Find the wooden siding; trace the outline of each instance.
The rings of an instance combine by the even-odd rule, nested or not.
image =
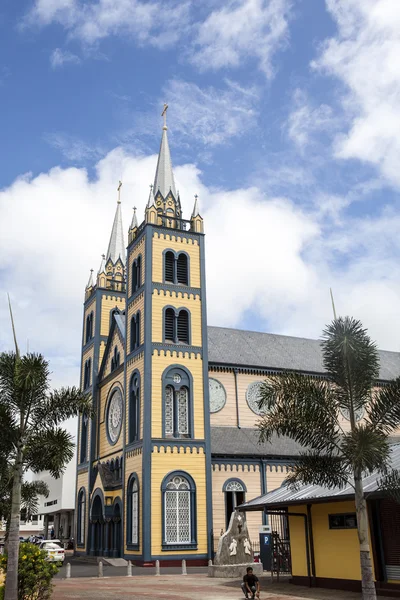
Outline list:
[[[290,466],[277,463],[278,464],[266,464],[266,480],[267,492],[270,492],[280,487],[284,481],[288,474],[290,470]]]
[[[145,242],[146,236],[144,235],[141,239],[139,243],[134,246],[129,255],[128,260],[128,271],[127,276],[128,290],[128,299],[132,294],[131,288],[132,282],[131,274],[132,270],[132,265],[134,261],[140,254],[142,258],[141,259],[141,284],[144,285],[145,265]]]
[[[219,539],[221,532],[225,532],[226,517],[225,500],[225,494],[222,490],[224,484],[228,479],[235,478],[239,479],[246,485],[247,491],[245,498],[249,500],[261,495],[261,487],[260,470],[259,465],[254,465],[250,464],[237,466],[214,465],[212,473],[212,493],[213,515],[213,531],[215,540]],[[250,537],[252,541],[258,542],[259,528],[262,523],[262,512],[247,512],[247,521]]]
[[[122,312],[125,308],[125,297],[120,298],[111,294],[109,295],[105,294],[102,298],[101,311],[101,315],[100,334],[103,336],[108,336],[110,327],[110,313],[114,308],[118,308]]]
[[[193,405],[194,421],[193,425],[194,433],[194,437],[198,439],[204,439],[203,371],[203,363],[200,357],[196,358],[194,354],[187,357],[178,356],[177,352],[161,351],[160,357],[156,350],[152,358],[152,438],[162,438],[162,376],[165,370],[172,365],[181,365],[189,370],[193,379]]]
[[[127,343],[127,349],[128,355],[130,351],[131,333],[131,326],[130,328],[131,317],[140,311],[140,344],[144,344],[144,292],[141,292],[139,296],[135,298],[135,299],[128,307],[127,329],[126,333]]]
[[[125,417],[126,439],[128,441],[129,413],[129,391],[130,379],[134,370],[138,370],[140,374],[140,438],[143,439],[143,430],[144,408],[145,399],[144,396],[144,354],[142,351],[140,354],[129,360],[126,370],[126,383],[125,406]]]
[[[161,555],[165,556],[182,553],[179,551],[162,551],[162,498],[161,485],[165,476],[172,471],[179,470],[187,472],[193,479],[196,485],[197,523],[197,532],[198,550],[185,550],[184,553],[188,556],[207,553],[207,528],[206,487],[206,463],[203,451],[190,453],[189,448],[185,454],[182,448],[180,452],[169,448],[153,451],[152,456],[151,501],[151,525],[152,537],[151,550],[153,555]]]
[[[152,328],[152,341],[162,343],[163,341],[163,308],[168,305],[178,308],[184,307],[190,311],[190,326],[191,332],[190,337],[192,346],[202,346],[201,315],[201,302],[198,296],[194,298],[180,292],[165,292],[157,290],[153,292]]]
[[[209,370],[209,377],[217,380],[224,386],[226,394],[226,404],[221,410],[216,413],[211,413],[210,418],[211,426],[237,426],[236,403],[235,380],[233,372],[220,372]]]
[[[119,331],[118,326],[116,326],[112,337],[110,347],[109,345],[108,355],[105,360],[106,360],[105,367],[103,373],[103,379],[108,376],[111,372],[111,364],[114,354],[115,345],[116,346],[120,355],[120,366],[124,363],[125,350],[121,335]]]
[[[153,281],[163,283],[163,251],[170,248],[176,252],[184,251],[190,256],[190,271],[189,275],[190,287],[200,288],[200,249],[197,240],[191,239],[184,237],[179,237],[179,234],[168,234],[158,233],[153,238]]]

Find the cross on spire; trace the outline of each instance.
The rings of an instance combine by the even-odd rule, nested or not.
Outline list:
[[[122,185],[122,181],[119,181],[118,188],[117,186],[118,196],[118,201],[116,201],[120,204],[121,203],[120,196],[120,192]]]
[[[164,119],[164,124],[163,128],[166,129],[167,129],[167,114],[168,104],[166,103],[164,103],[163,111],[162,111],[161,115]]]

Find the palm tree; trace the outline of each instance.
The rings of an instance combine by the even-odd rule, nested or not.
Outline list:
[[[35,473],[46,470],[55,478],[61,475],[67,463],[72,459],[74,451],[74,443],[71,435],[59,425],[68,418],[84,413],[92,417],[91,399],[76,388],[62,388],[57,391],[50,390],[50,374],[48,362],[39,354],[27,354],[21,357],[16,344],[16,352],[0,353],[0,417],[2,425],[2,433],[0,443],[0,457],[6,455],[11,468],[12,491],[8,543],[8,561],[4,600],[17,600],[19,527],[24,473],[29,469]]]
[[[289,485],[296,486],[300,483],[321,485],[328,488],[350,486],[354,488],[361,567],[363,600],[376,600],[376,595],[370,555],[367,508],[363,488],[363,477],[375,471],[382,474],[381,487],[392,492],[399,488],[399,473],[390,470],[389,455],[389,436],[400,426],[400,378],[393,380],[383,387],[377,387],[376,382],[379,376],[379,356],[377,348],[359,321],[348,317],[335,319],[323,332],[322,347],[323,360],[327,377],[322,379],[291,372],[287,372],[263,383],[259,405],[267,410],[259,425],[261,441],[269,441],[273,433],[282,436],[287,436],[301,444],[305,448],[287,479]],[[339,416],[341,411],[350,420],[350,431],[343,430]]]

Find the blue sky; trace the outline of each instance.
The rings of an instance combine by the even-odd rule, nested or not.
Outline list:
[[[329,287],[333,288],[338,311],[360,317],[382,347],[399,351],[399,249],[400,63],[400,6],[397,0],[244,0],[195,2],[191,0],[26,0],[18,2],[3,0],[0,11],[0,290],[11,294],[21,337],[51,358],[56,383],[77,381],[83,292],[90,268],[97,269],[107,245],[113,217],[118,179],[123,178],[123,211],[127,230],[134,203],[142,213],[153,178],[162,125],[160,114],[164,100],[168,102],[169,137],[177,182],[186,214],[192,209],[194,194],[198,192],[207,235],[208,314],[210,324],[316,337],[331,316]],[[0,301],[0,350],[11,344],[6,303]]]

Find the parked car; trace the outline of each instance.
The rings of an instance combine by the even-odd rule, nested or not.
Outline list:
[[[47,555],[46,561],[54,562],[63,562],[65,558],[65,552],[60,540],[42,540],[39,545],[39,549],[46,551]]]

